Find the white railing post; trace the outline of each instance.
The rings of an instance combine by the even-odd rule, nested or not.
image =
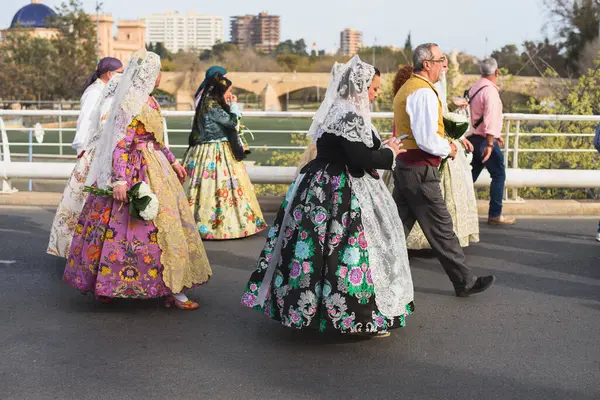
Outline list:
[[[507,119],[506,122],[506,130],[504,146],[504,159],[505,169],[509,168],[508,167],[509,148],[510,136],[511,120]],[[505,186],[504,193],[504,200],[508,200],[508,190]]]
[[[62,116],[60,113],[58,117],[59,129],[59,154],[62,155],[63,155],[63,140],[62,121]],[[62,102],[59,102],[59,111],[62,111]]]
[[[163,117],[163,129],[164,135],[163,142],[164,144],[168,149],[169,145],[168,128],[166,118]]]
[[[521,120],[518,120],[516,124],[516,129],[513,150],[513,167],[514,169],[518,169],[519,147],[519,137],[521,125]],[[513,201],[518,201],[518,188],[514,188],[513,187],[512,192]]]
[[[17,192],[17,190],[12,187],[7,171],[11,161],[9,144],[5,125],[3,120],[0,116],[0,161],[2,164],[2,169],[0,178],[2,179],[2,184],[0,188],[0,193],[7,194]]]
[[[29,129],[29,143],[28,156],[28,160],[31,164],[33,161],[33,129]],[[32,179],[28,179],[28,191],[32,192]]]

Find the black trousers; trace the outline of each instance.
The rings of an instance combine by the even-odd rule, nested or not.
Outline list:
[[[433,251],[456,289],[464,289],[472,284],[472,276],[470,268],[465,264],[465,258],[463,250],[453,229],[453,223],[445,201],[442,195],[440,185],[440,173],[438,167],[428,166],[406,166],[398,160],[394,174],[394,189],[393,196],[398,208],[399,215],[403,223],[406,237],[410,233],[416,221],[418,222]]]

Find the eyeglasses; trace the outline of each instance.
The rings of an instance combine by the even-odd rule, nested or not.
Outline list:
[[[438,59],[430,59],[425,61],[428,61],[434,63],[442,63],[447,61],[446,57],[442,57]]]

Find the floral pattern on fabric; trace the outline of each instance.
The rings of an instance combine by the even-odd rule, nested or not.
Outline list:
[[[211,272],[201,240],[193,228],[193,218],[187,207],[177,208],[177,201],[165,200],[164,192],[169,190],[174,198],[180,198],[178,205],[185,204],[185,195],[169,162],[176,160],[173,154],[162,144],[160,152],[147,149],[131,149],[133,143],[154,142],[154,137],[139,120],[134,119],[128,128],[126,138],[119,142],[113,153],[113,180],[126,182],[129,187],[140,181],[148,183],[159,199],[159,215],[156,219],[157,223],[136,219],[129,216],[127,205],[115,201],[110,197],[89,195],[75,229],[75,234],[68,257],[63,279],[67,283],[83,292],[91,292],[98,296],[130,298],[147,298],[164,296],[181,291],[181,283],[186,284],[185,289],[207,282]],[[175,251],[161,240],[161,215],[167,214],[179,220],[178,224],[170,225],[167,232],[179,241],[188,241],[188,255],[177,248],[177,255],[183,257],[175,268],[169,266],[167,279],[163,279],[165,268],[162,262],[163,251]],[[182,277],[176,286],[170,288],[166,283],[172,282],[173,273]],[[157,184],[164,185],[158,190],[153,189],[150,177],[157,179]],[[156,107],[155,101],[150,101],[148,105]]]
[[[72,242],[78,220],[88,196],[88,194],[83,191],[93,156],[94,150],[89,152],[85,152],[83,156],[78,158],[73,171],[66,186],[56,212],[54,220],[50,230],[50,235],[47,253],[64,258],[68,256],[71,243]]]
[[[322,331],[336,331],[342,333],[373,333],[404,326],[406,316],[413,311],[413,303],[406,304],[401,315],[385,317],[376,306],[376,293],[372,278],[367,241],[364,232],[361,207],[352,189],[346,172],[338,167],[328,166],[319,169],[314,163],[303,177],[294,195],[289,192],[268,235],[265,246],[259,258],[257,268],[250,278],[242,297],[242,302],[245,306],[256,309],[285,326],[300,329],[307,328]],[[276,263],[272,282],[263,307],[258,302],[260,290],[273,257],[280,257],[280,262]],[[289,214],[286,218],[286,209],[289,205]],[[280,236],[281,227],[285,229]]]
[[[217,239],[231,239],[247,237],[266,229],[266,224],[247,172],[243,162],[237,161],[233,155],[230,143],[226,142],[205,143],[194,146],[189,149],[184,159],[183,164],[188,173],[188,181],[186,185],[186,192],[189,199],[189,203],[196,222],[197,228],[202,238],[206,240]]]

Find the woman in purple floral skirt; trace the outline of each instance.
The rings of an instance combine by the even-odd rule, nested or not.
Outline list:
[[[96,153],[86,182],[101,189],[113,188],[113,197],[90,194],[80,216],[68,256],[63,281],[85,293],[90,292],[105,303],[112,298],[146,298],[165,297],[165,305],[187,310],[198,309],[198,304],[188,299],[183,291],[206,282],[212,274],[207,257],[180,181],[185,179],[185,171],[164,143],[163,121],[158,104],[150,94],[160,80],[160,58],[155,54],[142,50],[133,55],[120,81],[113,87],[108,87],[99,110],[109,110],[104,114],[97,115],[95,125],[100,138],[96,143]],[[127,191],[139,182],[145,182],[158,200],[158,212],[152,220],[137,219],[129,214]]]

